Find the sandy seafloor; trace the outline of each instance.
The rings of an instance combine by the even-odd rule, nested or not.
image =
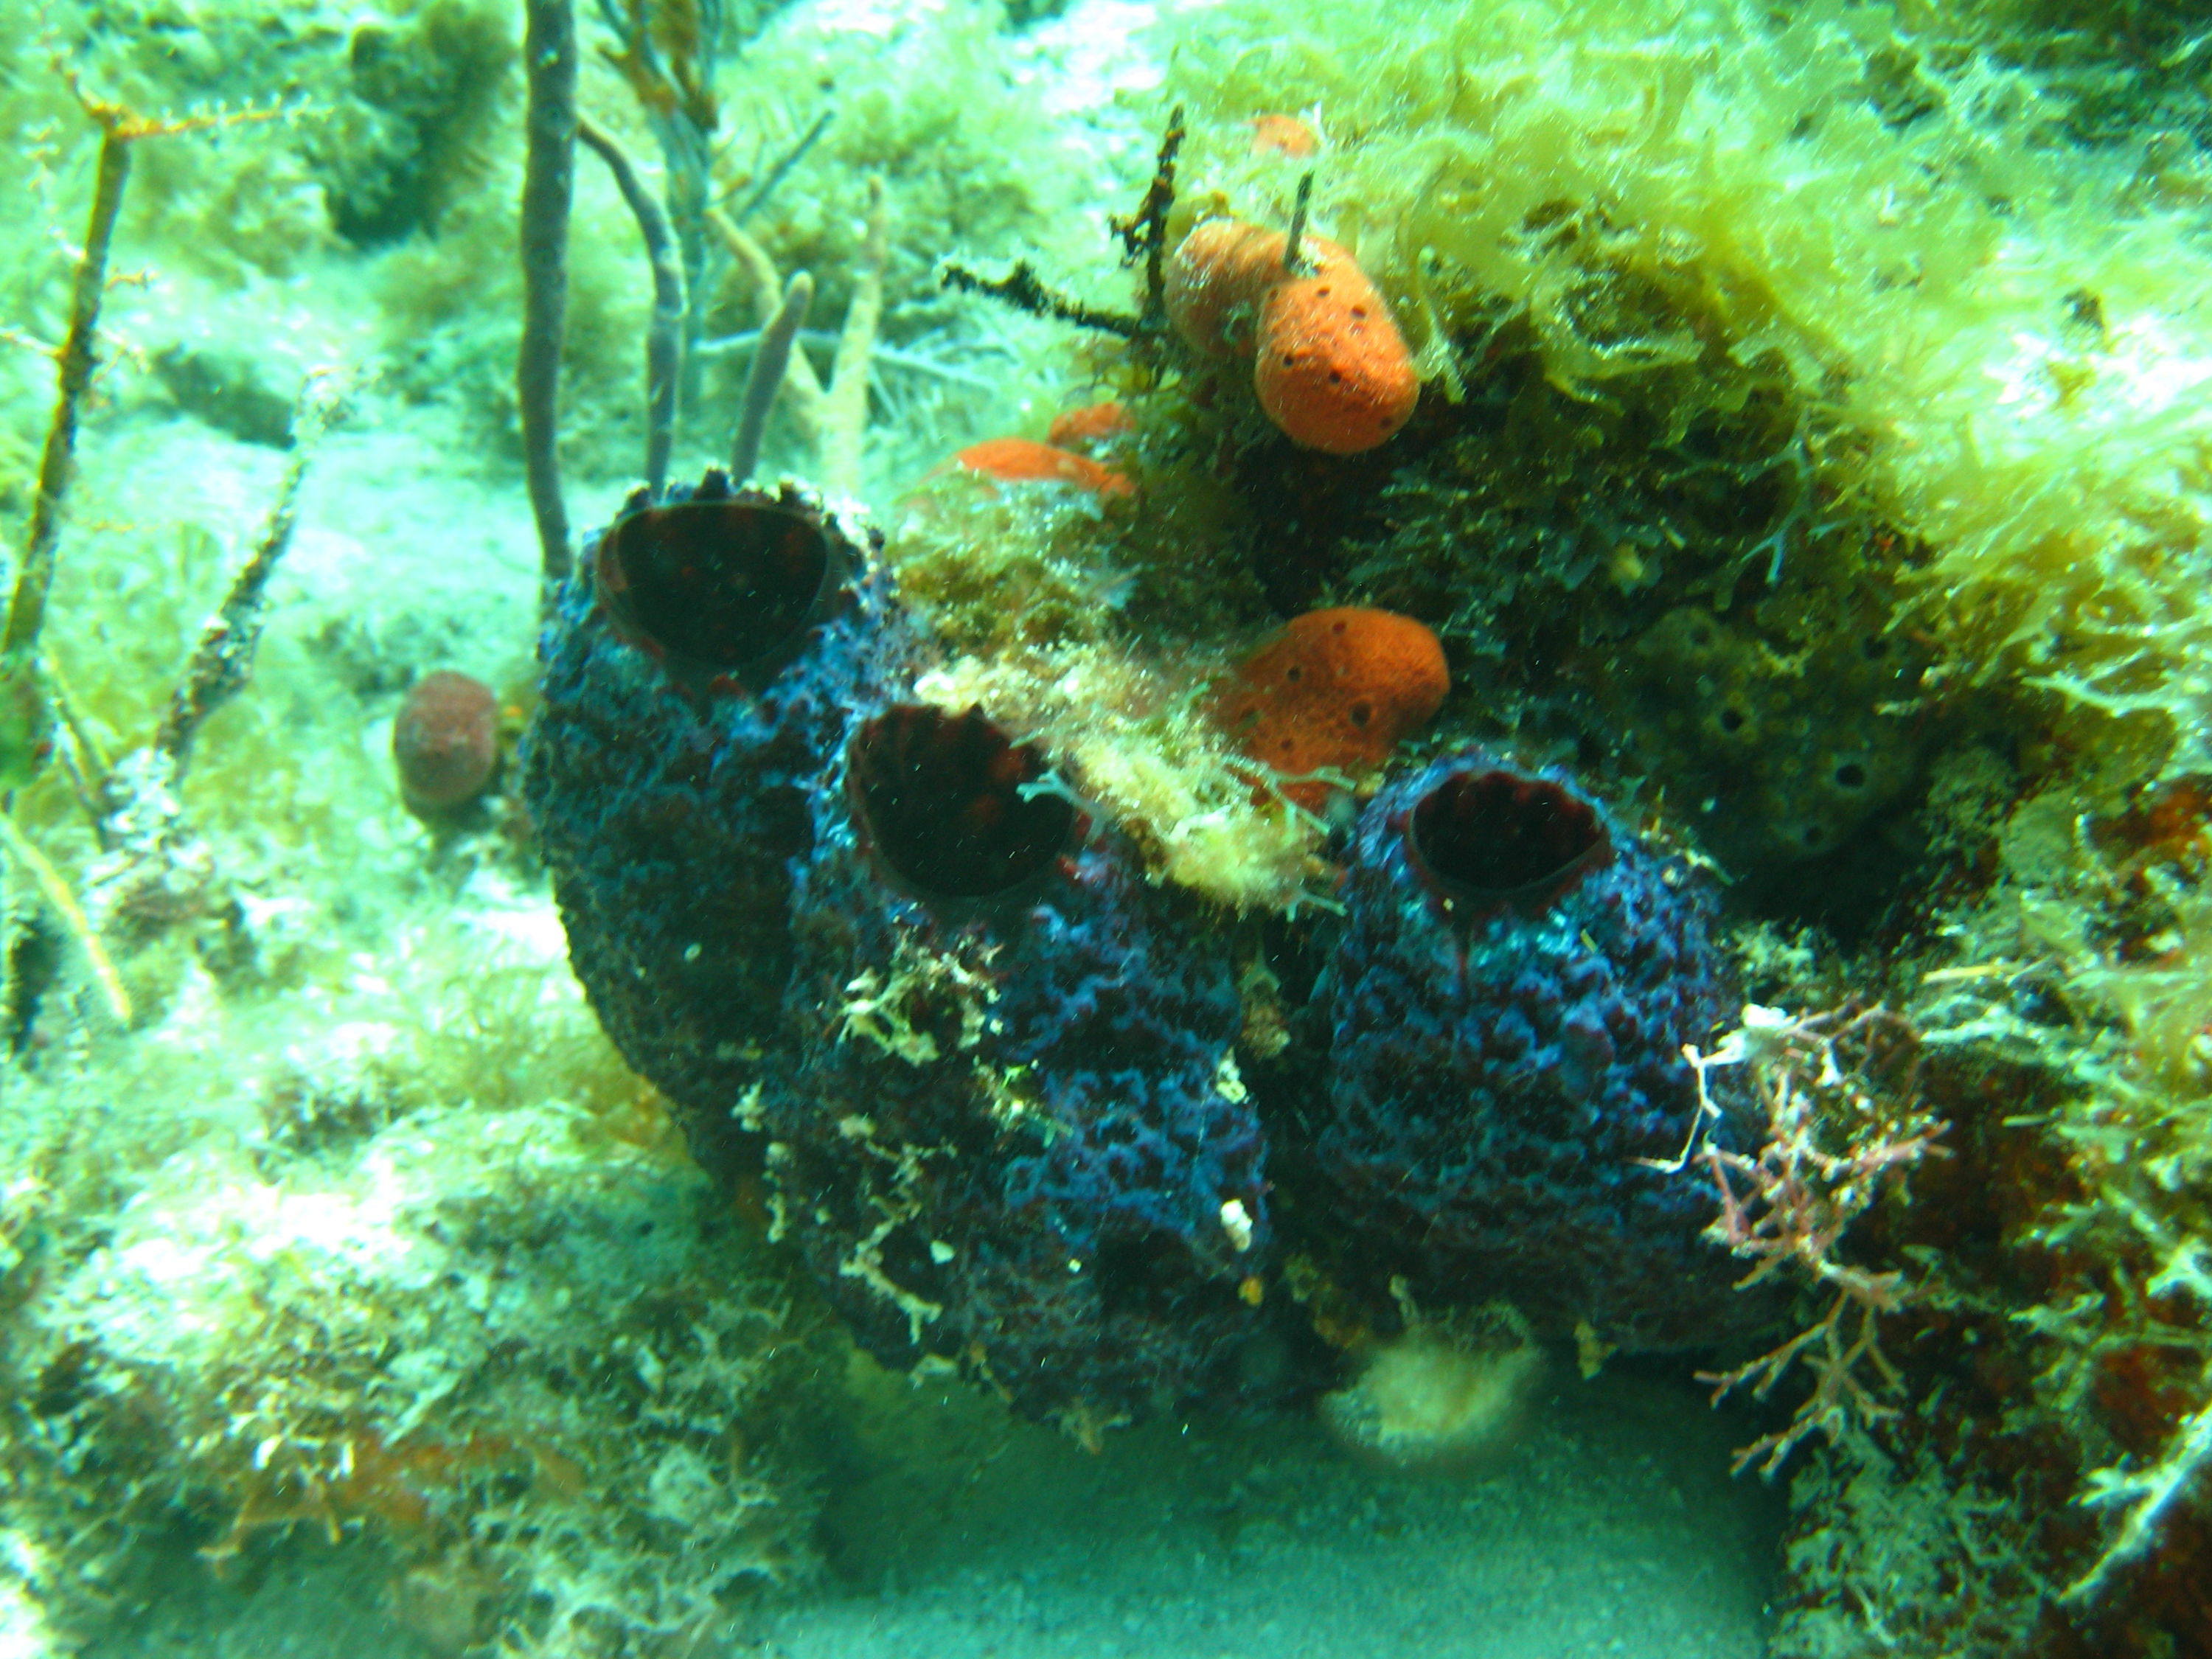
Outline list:
[[[1292,1659],[1426,1655],[1451,1659],[1749,1659],[1763,1651],[1762,1605],[1775,1561],[1779,1492],[1724,1474],[1735,1418],[1700,1413],[1684,1389],[1651,1379],[1608,1376],[1588,1385],[1568,1375],[1543,1391],[1515,1443],[1460,1469],[1407,1473],[1354,1462],[1314,1425],[1161,1425],[1113,1437],[1095,1457],[1048,1431],[1009,1423],[969,1401],[918,1397],[898,1446],[864,1462],[831,1498],[824,1530],[830,1570],[809,1591],[770,1601],[749,1617],[738,1650],[801,1659],[1235,1659],[1261,1653]],[[431,1652],[386,1614],[372,1550],[307,1544],[254,1583],[221,1583],[180,1551],[167,1596],[86,1653],[86,1659],[410,1659]]]
[[[1536,1408],[1520,1443],[1475,1467],[1416,1475],[1354,1465],[1314,1428],[1151,1430],[1115,1441],[1098,1461],[1024,1437],[967,1489],[927,1504],[905,1500],[923,1470],[897,1466],[840,1499],[836,1521],[883,1493],[884,1522],[858,1524],[845,1566],[875,1592],[855,1589],[769,1619],[762,1632],[769,1649],[800,1659],[897,1653],[1212,1659],[1261,1652],[1312,1659],[1358,1653],[1568,1659],[1608,1655],[1724,1658],[1760,1652],[1760,1611],[1779,1504],[1754,1482],[1731,1487],[1723,1474],[1728,1425],[1684,1413],[1679,1390],[1619,1379],[1587,1386],[1570,1376]]]

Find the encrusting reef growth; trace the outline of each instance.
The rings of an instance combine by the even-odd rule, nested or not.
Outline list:
[[[1074,787],[1132,830],[1165,876],[1251,912],[1328,901],[1347,846],[1276,799],[1226,786],[1188,685],[1225,672],[1267,629],[1321,606],[1376,606],[1441,636],[1454,690],[1417,743],[1444,749],[1462,734],[1582,770],[1631,804],[1632,820],[1723,870],[1723,925],[1752,994],[1796,1010],[1702,1038],[1759,1074],[1767,1146],[1737,1160],[1716,1239],[1820,1300],[1771,1370],[1729,1361],[1718,1380],[1810,1395],[1796,1421],[1835,1442],[1789,1461],[1801,1499],[1779,1651],[1875,1651],[1899,1639],[2008,1653],[2203,1648],[2202,1485],[2212,1411],[2195,915],[2204,854],[2202,628],[2206,258],[2188,140],[2083,143],[2069,80],[2039,82],[2035,18],[1990,12],[1952,35],[1873,8],[1799,8],[1787,21],[1634,6],[1335,13],[1257,3],[1218,9],[1178,40],[1170,90],[1184,100],[1170,245],[1283,282],[1260,227],[1311,220],[1383,296],[1423,380],[1418,404],[1386,443],[1344,455],[1297,440],[1212,343],[1265,315],[1233,272],[1210,289],[1241,322],[1186,325],[1195,360],[1131,333],[1096,335],[1089,359],[1127,416],[1099,453],[1129,489],[1116,500],[1043,485],[1025,523],[1002,496],[931,489],[890,541],[890,562],[955,655],[922,690],[950,708],[974,701],[1063,761]],[[1315,1056],[1296,1000],[1345,973],[1260,923],[1242,1062],[1245,1085],[1297,1122]],[[1757,1032],[1882,1000],[1899,1028],[1876,1081],[1823,1095]],[[1278,1144],[1270,1154],[1277,1229],[1320,1174]],[[1291,109],[1307,112],[1295,148],[1266,138]],[[1035,600],[1010,613],[973,571]]]
[[[2206,1120],[2190,926],[2202,868],[2203,410],[2191,396],[2206,324],[2203,227],[2186,192],[2190,145],[2076,149],[2063,94],[2007,66],[2039,57],[2021,18],[1978,18],[1972,37],[1916,36],[1878,8],[1800,8],[1785,24],[1621,6],[1455,15],[1389,6],[1324,22],[1298,6],[1233,6],[1184,47],[1173,87],[1218,136],[1213,185],[1237,213],[1288,215],[1293,168],[1238,129],[1257,110],[1324,114],[1314,211],[1390,297],[1425,379],[1420,407],[1376,466],[1319,462],[1265,441],[1238,456],[1251,569],[1279,611],[1320,602],[1387,605],[1443,634],[1456,686],[1439,722],[1595,769],[1721,864],[1747,988],[1808,1014],[1844,997],[1890,1002],[1917,1029],[1921,1060],[1797,1122],[1770,1114],[1767,1171],[1861,1169],[1848,1238],[1842,1211],[1767,1212],[1824,1301],[1856,1282],[1881,1334],[1853,1361],[1881,1385],[1859,1409],[1830,1364],[1811,1401],[1837,1445],[1803,1463],[1779,1652],[1877,1651],[1896,1642],[1975,1651],[2196,1651],[2207,1645],[2201,1483],[2212,1388],[2203,1279]]]
[[[1492,1444],[1540,1374],[1650,1363],[1764,1406],[1740,1466],[1790,1487],[1776,1656],[2212,1654],[2212,706],[2207,706],[2212,234],[2180,34],[2069,27],[2100,8],[1680,5],[1237,0],[1158,11],[1120,106],[1072,118],[1006,64],[1037,46],[980,4],[871,33],[815,8],[533,4],[530,52],[502,15],[441,0],[242,58],[312,64],[343,113],[224,128],[118,222],[126,240],[276,177],[321,184],[196,257],[276,274],[307,240],[384,368],[303,422],[274,518],[161,720],[178,671],[100,620],[143,545],[69,514],[51,479],[14,488],[58,574],[52,620],[10,659],[12,877],[6,959],[11,1178],[0,1194],[10,1594],[59,1631],[88,1630],[181,1547],[235,1561],[304,1531],[377,1540],[395,1607],[437,1647],[677,1654],[811,1562],[842,1342],[917,1374],[952,1370],[1085,1443],[1170,1412],[1316,1413],[1364,1455],[1447,1462]],[[376,465],[362,408],[495,433],[496,578],[442,592],[416,563],[380,587],[289,538],[303,468]],[[207,343],[176,342],[161,417],[270,435]],[[11,251],[9,307],[59,334],[55,276]],[[76,50],[133,99],[176,82],[89,33]],[[53,200],[94,193],[90,148],[59,147]]]

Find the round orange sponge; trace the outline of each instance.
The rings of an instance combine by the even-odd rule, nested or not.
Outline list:
[[[1418,400],[1420,383],[1408,352],[1378,291],[1343,248],[1321,239],[1308,239],[1301,251],[1315,267],[1311,275],[1287,278],[1271,287],[1261,308],[1254,383],[1264,411],[1294,443],[1334,454],[1360,453],[1389,439],[1409,420]]]
[[[1170,320],[1193,349],[1215,357],[1254,351],[1255,390],[1270,420],[1300,446],[1337,454],[1359,453],[1387,441],[1411,418],[1420,386],[1410,354],[1380,293],[1343,246],[1320,237],[1304,236],[1299,247],[1302,271],[1295,275],[1283,265],[1287,236],[1244,222],[1224,218],[1202,222],[1179,245],[1165,271],[1164,300]]]
[[[491,786],[499,770],[498,704],[494,692],[480,681],[458,672],[440,670],[422,677],[411,687],[395,718],[392,736],[392,751],[405,805],[418,814],[434,815],[453,811],[476,799]]]
[[[1260,307],[1269,287],[1289,275],[1282,267],[1286,234],[1230,217],[1203,220],[1188,233],[1168,261],[1164,276],[1164,301],[1170,320],[1192,349],[1207,356],[1227,356],[1250,351]]]
[[[1449,673],[1440,643],[1431,629],[1411,618],[1375,608],[1333,608],[1301,615],[1243,663],[1214,704],[1214,715],[1249,755],[1282,774],[1295,775],[1325,769],[1354,771],[1379,766],[1401,740],[1435,715],[1449,689]],[[1298,804],[1317,811],[1326,801],[1327,786],[1317,782],[1288,786],[1283,793]]]

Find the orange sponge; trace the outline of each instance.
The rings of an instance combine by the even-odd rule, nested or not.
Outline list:
[[[481,682],[459,672],[439,671],[422,677],[410,689],[393,721],[392,747],[405,804],[420,816],[452,812],[480,797],[491,785],[499,771],[498,704],[494,692]]]
[[[1362,453],[1387,441],[1411,418],[1420,387],[1412,358],[1382,298],[1346,248],[1325,239],[1307,235],[1300,243],[1301,274],[1285,269],[1285,234],[1233,219],[1214,219],[1195,226],[1176,251],[1165,274],[1164,299],[1170,319],[1193,348],[1211,356],[1255,352],[1255,387],[1269,419],[1300,446],[1340,455]]]
[[[1122,404],[1115,400],[1106,400],[1064,411],[1052,420],[1047,439],[1051,445],[1071,447],[1097,444],[1134,429],[1134,422]]]
[[[1249,755],[1282,774],[1300,775],[1324,768],[1355,772],[1380,765],[1400,741],[1433,716],[1449,690],[1449,674],[1440,643],[1431,629],[1411,618],[1373,608],[1334,608],[1301,615],[1243,663],[1214,704],[1214,715]],[[1318,811],[1326,802],[1327,786],[1317,782],[1289,786],[1283,793],[1301,805]]]
[[[1065,483],[1100,495],[1126,495],[1133,492],[1127,477],[1083,455],[1031,440],[1006,437],[984,441],[959,451],[953,459],[959,467],[988,479],[1012,483],[1049,482]]]
[[[1255,155],[1272,153],[1294,159],[1311,158],[1319,149],[1319,139],[1310,127],[1295,116],[1273,112],[1255,117],[1248,123],[1250,131],[1249,153]]]
[[[1411,418],[1420,386],[1410,355],[1378,291],[1341,246],[1310,237],[1301,250],[1315,268],[1311,275],[1289,277],[1270,288],[1261,309],[1254,382],[1261,406],[1273,423],[1300,446],[1336,454],[1360,453],[1387,441]]]
[[[1286,234],[1231,218],[1212,218],[1195,225],[1173,252],[1164,271],[1164,299],[1170,319],[1186,342],[1205,356],[1237,356],[1251,349],[1259,310],[1269,287],[1289,276],[1283,267]]]

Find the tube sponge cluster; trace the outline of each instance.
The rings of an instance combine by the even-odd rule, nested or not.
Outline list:
[[[1351,846],[1344,921],[1297,926],[1295,949],[1322,964],[1290,1078],[1247,1082],[1237,1054],[1252,1021],[1231,940],[1195,893],[1154,880],[1137,845],[1061,778],[1048,747],[915,695],[931,656],[872,557],[799,493],[735,492],[713,476],[685,501],[633,509],[592,542],[544,641],[544,708],[526,746],[526,776],[579,975],[626,1056],[670,1094],[701,1160],[728,1181],[761,1179],[769,1206],[864,1346],[890,1364],[952,1361],[1021,1409],[1084,1435],[1184,1401],[1266,1403],[1325,1389],[1335,1364],[1292,1296],[1268,1293],[1306,1250],[1370,1292],[1404,1273],[1439,1308],[1463,1296],[1543,1295],[1546,1316],[1645,1344],[1697,1341],[1724,1316],[1726,1258],[1693,1261],[1697,1191],[1631,1162],[1674,1149],[1695,1106],[1678,1050],[1717,1022],[1724,993],[1687,868],[1653,858],[1572,781],[1462,751],[1384,786]],[[1394,733],[1443,692],[1442,660],[1425,629],[1379,613],[1319,613],[1280,659],[1334,685],[1338,667],[1382,665],[1370,726]],[[1279,1162],[1303,1172],[1294,1219],[1270,1200]]]
[[[1194,896],[1150,883],[1133,848],[1066,798],[1042,757],[975,713],[956,715],[909,700],[921,648],[864,546],[798,491],[735,493],[714,474],[682,501],[632,509],[592,541],[545,637],[543,710],[526,746],[526,782],[580,976],[623,1054],[674,1100],[700,1160],[728,1180],[764,1176],[772,1205],[866,1347],[898,1366],[935,1354],[992,1379],[1027,1413],[1082,1431],[1233,1382],[1227,1362],[1262,1319],[1243,1285],[1268,1252],[1261,1133],[1230,1053],[1242,1017],[1224,942],[1206,939]]]

